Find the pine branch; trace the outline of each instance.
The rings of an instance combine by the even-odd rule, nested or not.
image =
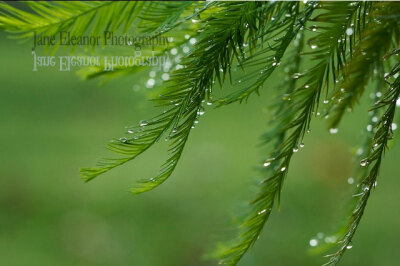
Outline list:
[[[258,69],[246,74],[246,76],[239,81],[250,83],[242,89],[233,93],[218,101],[220,106],[233,103],[239,101],[247,100],[250,95],[254,93],[259,94],[259,90],[268,78],[280,64],[284,54],[289,45],[304,26],[305,23],[313,11],[310,7],[307,12],[299,13],[299,3],[293,2],[289,2],[278,5],[272,5],[269,9],[265,11],[266,15],[265,29],[258,33],[255,38],[250,40],[247,45],[249,53],[256,48],[267,47],[260,50],[254,54],[241,60],[240,65],[243,69],[256,66]],[[273,39],[275,42],[271,45],[268,40]]]
[[[171,78],[164,91],[156,101],[157,105],[171,107],[168,111],[146,125],[143,133],[128,139],[123,139],[111,146],[113,150],[126,156],[119,159],[102,161],[96,168],[83,168],[81,172],[86,182],[109,170],[135,158],[150,147],[172,128],[169,137],[171,141],[170,148],[170,156],[161,169],[159,174],[154,178],[140,180],[132,190],[135,194],[153,189],[164,182],[172,173],[178,163],[191,130],[201,112],[203,101],[211,96],[211,89],[216,78],[221,84],[230,70],[230,66],[234,56],[238,54],[237,48],[242,46],[246,38],[249,24],[254,22],[248,19],[255,19],[250,15],[266,4],[244,2],[246,3],[215,3],[220,12],[214,14],[204,20],[204,25],[198,37],[198,41],[193,52],[182,60],[182,68],[173,72]]]
[[[208,13],[212,12],[214,6],[211,1],[193,6],[193,2],[183,2],[177,3],[163,2],[158,4],[160,7],[152,5],[143,11],[140,17],[141,21],[139,22],[138,29],[147,34],[150,34],[152,38],[156,38],[162,34],[170,34],[169,39],[172,39],[171,44],[173,44],[175,48],[188,44],[189,40],[185,39],[187,35],[196,38],[199,32],[199,27],[200,23],[192,23],[192,25],[186,22],[200,18],[201,15],[207,17]],[[100,66],[85,68],[80,70],[80,76],[84,79],[91,79],[100,77],[104,77],[108,80],[112,79],[116,77],[140,73],[143,69],[147,69],[147,67],[137,66],[120,67],[116,66],[113,71],[106,71],[103,64],[101,62]],[[169,44],[166,48],[160,49],[154,51],[154,56],[170,55],[170,49]],[[170,69],[176,65],[172,60]],[[153,17],[156,12],[151,9],[156,9],[159,14]],[[166,5],[166,11],[162,8]]]
[[[395,114],[397,101],[400,95],[400,78],[397,78],[390,86],[390,87],[382,98],[375,105],[373,110],[387,108],[376,126],[377,130],[373,138],[372,150],[368,157],[364,158],[360,163],[361,167],[366,167],[371,164],[370,170],[367,175],[362,178],[357,192],[354,196],[359,198],[355,205],[348,224],[345,228],[346,232],[340,241],[340,248],[337,252],[333,254],[329,261],[329,262],[324,265],[335,265],[339,262],[346,250],[352,247],[351,241],[357,229],[366,207],[372,189],[376,186],[376,182],[384,154],[388,147],[388,141],[393,138],[392,125]],[[396,66],[389,75],[393,75],[400,72],[399,65]]]
[[[278,119],[278,124],[271,134],[267,134],[266,142],[270,141],[272,136],[279,136],[278,141],[279,144],[271,158],[265,161],[264,166],[272,168],[272,175],[269,170],[265,170],[267,178],[261,181],[259,194],[251,203],[252,207],[250,213],[241,227],[242,233],[230,247],[222,253],[222,263],[230,265],[235,265],[255,242],[258,238],[271,213],[275,200],[280,201],[280,195],[282,190],[283,182],[287,174],[292,156],[302,145],[302,139],[309,128],[312,116],[316,111],[322,89],[328,84],[329,80],[330,67],[332,66],[332,59],[340,51],[341,47],[338,41],[342,39],[347,27],[354,15],[358,11],[359,6],[329,3],[329,9],[324,2],[320,8],[326,11],[322,16],[324,16],[324,22],[328,24],[316,37],[310,40],[318,40],[319,49],[309,54],[312,55],[312,59],[318,61],[313,68],[312,68],[303,75],[296,73],[294,79],[303,78],[307,78],[304,84],[283,98],[291,104],[286,105],[282,114]]]
[[[395,11],[399,12],[400,10],[398,5],[391,3],[374,3],[373,6],[370,20],[362,33],[360,42],[355,46],[353,55],[350,61],[342,71],[343,76],[343,80],[337,88],[332,97],[336,101],[332,102],[332,108],[330,112],[331,118],[331,127],[336,128],[344,114],[346,110],[351,109],[361,96],[369,80],[367,77],[371,77],[374,70],[389,50],[393,41],[392,36],[395,31],[399,26],[398,18],[390,17],[388,13]]]
[[[116,1],[80,2],[42,2],[28,2],[26,3],[34,12],[29,12],[18,9],[4,3],[0,3],[0,27],[22,39],[28,39],[32,38],[35,32],[39,36],[43,35],[50,36],[54,36],[61,31],[67,31],[73,36],[80,36],[86,33],[93,36],[102,36],[101,31],[116,31],[122,27],[125,33],[135,21],[140,12],[149,3],[143,2],[120,2]],[[58,49],[59,41],[58,44],[51,48]]]

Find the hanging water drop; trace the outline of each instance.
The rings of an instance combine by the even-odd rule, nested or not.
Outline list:
[[[360,161],[360,166],[364,167],[369,163],[367,159],[364,159]]]
[[[316,239],[312,239],[309,241],[309,245],[312,247],[314,247],[318,245],[318,240]]]
[[[168,80],[169,80],[170,76],[168,73],[163,73],[161,78],[165,81]]]
[[[145,120],[141,120],[139,124],[139,126],[143,127],[148,125],[148,122]]]
[[[349,177],[347,180],[348,184],[353,184],[354,182],[354,178],[353,177]]]
[[[331,134],[335,134],[338,133],[338,128],[330,128],[329,131]]]
[[[353,32],[353,28],[348,28],[346,29],[346,33],[349,37],[350,36],[352,35],[354,31]]]
[[[264,209],[260,211],[259,210],[258,215],[260,215],[266,212],[266,209]]]

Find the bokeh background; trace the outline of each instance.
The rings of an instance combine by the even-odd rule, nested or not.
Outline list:
[[[73,72],[60,72],[53,70],[32,71],[31,45],[8,40],[3,33],[0,38],[0,265],[8,266],[81,265],[197,266],[204,265],[217,265],[216,261],[204,259],[204,254],[211,250],[215,242],[234,236],[235,216],[254,194],[254,177],[258,174],[254,167],[267,157],[257,146],[271,116],[266,109],[272,98],[266,87],[260,97],[253,97],[248,104],[237,104],[219,109],[209,107],[192,134],[177,170],[165,184],[149,193],[133,197],[128,191],[135,180],[155,174],[165,157],[166,143],[160,143],[137,160],[110,172],[87,184],[79,178],[79,167],[93,165],[98,158],[111,155],[104,147],[111,138],[123,136],[125,126],[136,124],[143,118],[149,118],[157,112],[147,99],[150,91],[143,86],[148,76],[146,72],[139,76],[116,79],[104,85],[99,85],[99,80],[83,81]],[[348,114],[336,135],[330,135],[323,120],[313,120],[311,133],[306,136],[304,148],[295,155],[283,192],[280,212],[274,211],[269,223],[255,247],[246,255],[240,265],[256,266],[273,265],[320,265],[326,261],[323,255],[310,255],[309,240],[321,232],[328,235],[340,224],[354,185],[347,184],[347,179],[358,164],[352,158],[352,151],[362,143],[367,119],[367,104],[363,103],[353,113]],[[354,240],[354,246],[345,256],[341,265],[397,266],[400,259],[399,244],[400,228],[400,183],[398,162],[400,147],[394,147],[386,156],[377,187],[373,193],[361,225]],[[269,86],[275,86],[281,78],[277,75],[270,80]]]

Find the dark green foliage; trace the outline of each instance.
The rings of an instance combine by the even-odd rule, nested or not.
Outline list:
[[[48,35],[54,34],[58,31],[68,29],[76,34],[95,33],[105,30],[126,31],[135,29],[155,37],[167,32],[174,38],[177,46],[185,45],[187,41],[183,36],[187,33],[196,38],[194,49],[180,61],[181,67],[171,72],[171,79],[165,83],[154,103],[165,110],[153,119],[141,121],[139,126],[128,129],[131,137],[116,139],[109,145],[109,149],[119,154],[119,158],[100,161],[96,167],[81,169],[83,180],[88,181],[139,156],[159,140],[166,138],[169,142],[169,156],[155,177],[138,181],[132,189],[132,193],[141,193],[155,188],[167,180],[176,168],[192,129],[203,112],[203,105],[215,102],[221,107],[236,102],[248,101],[251,94],[260,94],[264,86],[269,90],[267,81],[274,71],[284,69],[287,78],[278,90],[279,96],[271,106],[275,114],[268,132],[263,135],[263,143],[273,150],[261,166],[258,193],[251,202],[237,238],[223,246],[218,254],[223,264],[236,265],[260,235],[273,209],[275,202],[279,203],[284,181],[288,173],[292,157],[303,145],[304,135],[309,131],[312,119],[321,116],[327,119],[331,133],[336,133],[341,120],[348,110],[352,110],[364,93],[368,84],[376,81],[377,87],[373,93],[381,95],[370,111],[375,116],[382,115],[369,126],[370,130],[358,172],[359,185],[351,203],[351,212],[347,223],[334,235],[339,249],[326,264],[335,265],[350,246],[372,190],[375,186],[383,156],[393,135],[392,125],[400,92],[399,64],[398,60],[399,44],[400,5],[394,2],[281,2],[121,2],[59,3],[28,4],[36,14],[12,8],[6,4],[0,4],[0,27],[23,38],[32,37],[32,31]],[[239,82],[238,89],[217,100],[213,100],[213,88],[217,81],[222,88],[227,79],[233,84],[231,73],[237,67],[245,72]],[[88,78],[115,74],[102,71],[100,67],[85,74]],[[132,74],[138,71],[137,67],[115,70],[119,74]],[[160,49],[157,54],[163,53],[169,49]],[[312,66],[306,69],[303,62]]]

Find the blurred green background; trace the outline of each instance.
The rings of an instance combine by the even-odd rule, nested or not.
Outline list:
[[[265,108],[272,98],[265,88],[261,97],[253,97],[248,104],[238,104],[215,110],[208,108],[191,135],[182,159],[173,176],[161,187],[147,194],[132,196],[128,191],[135,180],[155,174],[166,155],[166,143],[161,143],[138,159],[87,184],[83,183],[79,177],[79,167],[93,165],[97,159],[111,154],[103,148],[109,139],[123,136],[125,126],[138,123],[139,119],[148,118],[157,112],[147,100],[148,89],[135,90],[133,85],[143,85],[147,76],[116,79],[100,87],[98,81],[82,81],[72,72],[58,72],[54,70],[32,72],[32,56],[29,44],[19,45],[13,40],[7,40],[3,33],[0,37],[0,148],[0,265],[10,266],[41,265],[133,265],[146,266],[217,265],[215,261],[204,259],[204,254],[211,250],[216,241],[235,235],[233,218],[254,192],[254,178],[258,173],[252,168],[268,156],[256,147],[270,117]],[[245,256],[240,265],[320,265],[327,261],[321,255],[309,255],[309,240],[321,232],[331,232],[339,225],[353,186],[346,182],[358,163],[353,161],[351,150],[362,144],[365,127],[367,104],[347,116],[337,135],[329,135],[323,121],[314,120],[311,132],[305,139],[305,148],[295,155],[284,189],[280,211],[275,211],[256,246]],[[354,247],[346,255],[340,265],[399,265],[398,241],[400,232],[399,190],[400,185],[398,161],[400,150],[398,146],[387,153],[377,187],[371,198],[361,225],[354,240]],[[271,78],[271,86],[280,78]]]

